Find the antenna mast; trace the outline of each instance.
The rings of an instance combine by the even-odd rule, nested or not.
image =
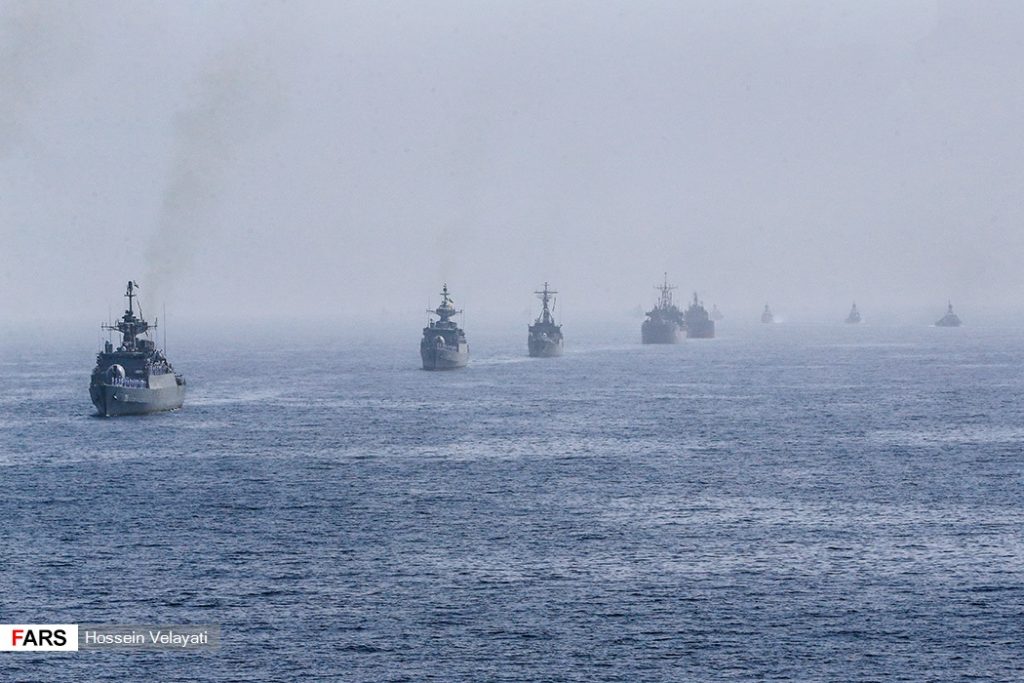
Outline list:
[[[543,290],[534,292],[542,302],[542,315],[539,320],[546,324],[553,324],[552,312],[554,305],[554,300],[553,295],[557,294],[557,291],[549,289],[549,283],[545,281]],[[549,309],[549,302],[552,304]]]
[[[677,288],[677,287],[668,284],[667,279],[667,272],[665,272],[663,285],[654,287],[661,291],[661,296],[659,302],[659,307],[666,308],[672,305],[672,296],[671,291]]]

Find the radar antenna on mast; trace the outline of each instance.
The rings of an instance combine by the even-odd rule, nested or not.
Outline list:
[[[125,296],[129,301],[129,307],[125,312],[122,318],[111,324],[103,325],[104,329],[121,332],[122,336],[122,349],[132,351],[136,350],[137,345],[136,340],[139,335],[144,334],[150,329],[155,329],[157,325],[150,325],[143,319],[142,306],[138,304],[139,316],[135,315],[134,309],[136,305],[134,299],[138,296],[134,291],[140,287],[134,280],[128,280]]]
[[[465,313],[461,310],[456,310],[452,299],[449,293],[446,282],[441,292],[441,303],[437,308],[432,310],[428,309],[427,314],[437,315],[440,319],[439,323],[447,323],[453,315]]]

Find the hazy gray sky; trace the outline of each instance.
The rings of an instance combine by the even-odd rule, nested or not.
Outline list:
[[[842,315],[854,298],[867,310],[920,308],[939,314],[947,296],[962,308],[1024,311],[1024,40],[1024,3],[1018,2],[544,2],[3,2],[0,11],[0,315],[15,320],[46,315],[99,321],[134,277],[153,308],[163,302],[179,317],[225,315],[418,316],[446,279],[460,304],[478,318],[536,310],[531,291],[547,280],[559,288],[567,312],[617,315],[653,302],[661,274],[731,311],[754,315],[767,300],[779,311]]]

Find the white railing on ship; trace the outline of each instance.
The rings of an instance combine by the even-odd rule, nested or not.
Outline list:
[[[147,385],[145,380],[130,378],[113,378],[109,381],[111,386],[115,386],[129,388],[146,388]]]

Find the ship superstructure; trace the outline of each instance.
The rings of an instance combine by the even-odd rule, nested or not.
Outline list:
[[[687,338],[704,339],[710,339],[715,337],[715,323],[712,319],[708,311],[698,299],[698,294],[694,292],[692,301],[688,307],[684,315],[686,334]]]
[[[120,333],[121,341],[116,350],[110,341],[106,341],[103,350],[97,354],[97,363],[91,374],[90,396],[99,414],[108,417],[122,415],[143,414],[176,409],[182,407],[186,386],[185,379],[175,371],[163,353],[148,336],[149,330],[157,328],[156,324],[150,326],[142,317],[141,305],[135,303],[137,283],[129,280],[126,291],[129,307],[114,325],[104,324],[103,329]],[[134,313],[137,305],[139,309],[138,316]]]
[[[563,347],[563,336],[560,325],[556,324],[552,313],[554,306],[554,296],[557,292],[549,289],[549,285],[545,281],[543,290],[534,292],[542,301],[542,313],[528,329],[528,349],[530,357],[554,357],[562,355]]]
[[[766,304],[762,313],[761,318],[761,323],[775,323],[775,318],[768,304]]]
[[[944,327],[959,327],[962,323],[962,321],[954,311],[951,302],[948,302],[948,306],[947,311],[944,316],[935,323],[935,326]]]
[[[850,311],[846,319],[845,318],[845,323],[850,324],[857,324],[862,321],[862,317],[860,312],[855,302],[854,302]]]
[[[672,291],[677,288],[668,284],[666,272],[663,284],[654,288],[660,291],[659,301],[652,310],[646,312],[647,319],[642,323],[642,344],[673,344],[679,342],[679,334],[685,323],[683,313],[673,304]]]
[[[451,318],[462,311],[456,311],[445,282],[441,294],[441,302],[436,309],[426,311],[429,314],[438,316],[438,321],[429,321],[423,332],[420,347],[423,369],[428,370],[446,370],[466,367],[469,359],[469,348],[464,331]]]
[[[720,321],[724,319],[724,315],[717,307],[714,303],[710,316],[711,320],[716,321]]]

